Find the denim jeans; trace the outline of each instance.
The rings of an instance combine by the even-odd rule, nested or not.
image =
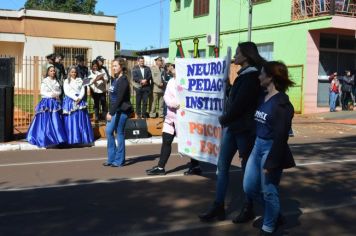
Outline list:
[[[329,100],[330,105],[329,103],[330,107],[330,111],[335,111],[336,107],[336,102],[338,97],[338,93],[332,92],[331,90]]]
[[[128,117],[126,113],[121,113],[119,112],[112,116],[112,117],[111,121],[108,121],[106,125],[107,146],[108,158],[107,163],[116,165],[121,166],[125,163],[125,143],[124,130],[126,122]],[[116,131],[117,145],[116,147],[116,144],[114,135],[114,131]]]
[[[257,137],[255,143],[254,147],[246,165],[246,170],[243,185],[245,193],[252,199],[257,202],[261,203],[264,207],[264,213],[263,224],[262,229],[267,232],[273,232],[276,223],[280,212],[279,192],[278,188],[282,172],[282,169],[271,170],[267,173],[264,173],[263,167],[268,155],[272,145],[273,140],[265,140]]]
[[[216,197],[215,201],[218,203],[223,203],[225,198],[226,193],[229,179],[229,169],[231,165],[232,160],[238,149],[239,155],[242,161],[242,170],[244,174],[246,161],[252,149],[255,136],[248,132],[237,134],[225,127],[222,134],[222,140],[217,167],[218,172],[217,176]]]

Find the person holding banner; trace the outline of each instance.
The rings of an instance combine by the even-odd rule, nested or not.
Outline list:
[[[267,89],[267,92],[261,100],[254,117],[256,124],[256,140],[251,154],[247,163],[243,185],[245,193],[255,201],[261,203],[264,207],[263,224],[260,235],[271,235],[284,222],[280,213],[280,205],[278,188],[283,170],[295,166],[293,156],[288,145],[289,132],[294,114],[294,109],[288,97],[285,93],[288,88],[294,85],[294,82],[289,79],[287,66],[281,62],[272,61],[266,63],[263,67],[259,78],[261,86]]]
[[[217,180],[215,201],[207,211],[198,215],[201,221],[210,221],[214,219],[225,220],[225,213],[224,202],[228,184],[229,174],[229,169],[233,158],[237,150],[239,151],[239,157],[241,161],[242,171],[244,172],[247,161],[252,149],[255,138],[255,125],[253,117],[258,104],[258,100],[261,90],[260,84],[258,78],[262,65],[265,61],[258,52],[256,44],[252,42],[244,42],[238,44],[234,58],[234,64],[241,66],[238,75],[230,89],[227,101],[223,115],[219,117],[219,121],[223,129],[222,139],[217,167]],[[233,219],[233,223],[243,223],[254,219],[252,199],[245,197],[245,203],[239,215]]]
[[[167,113],[165,117],[162,134],[162,143],[159,162],[157,166],[155,166],[150,169],[146,170],[147,175],[165,175],[166,173],[164,168],[170,156],[172,147],[172,143],[177,133],[177,111],[180,106],[179,101],[177,97],[177,85],[175,73],[175,66],[173,63],[170,71],[174,78],[169,80],[164,94],[164,100],[167,106]],[[199,161],[191,159],[190,166],[188,170],[184,172],[184,175],[200,175],[202,171],[199,164]]]

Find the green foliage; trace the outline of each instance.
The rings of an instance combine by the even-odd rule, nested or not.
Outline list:
[[[63,12],[76,13],[91,14],[95,14],[95,8],[97,1],[98,0],[27,0],[25,4],[25,8],[28,9],[41,10],[56,11]]]

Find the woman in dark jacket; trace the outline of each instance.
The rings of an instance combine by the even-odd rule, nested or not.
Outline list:
[[[124,61],[117,59],[113,63],[113,68],[115,75],[114,80],[113,80],[109,89],[110,101],[110,107],[109,112],[106,117],[107,121],[106,128],[107,143],[108,159],[103,165],[105,166],[118,167],[123,166],[125,162],[125,145],[124,130],[126,122],[132,110],[132,107],[130,101],[130,92],[129,83],[126,76],[126,72],[127,70]],[[118,146],[116,146],[114,134],[116,130]]]
[[[242,170],[244,171],[246,162],[251,152],[255,138],[255,126],[253,117],[257,106],[259,96],[261,92],[261,88],[258,78],[262,65],[265,61],[259,54],[256,45],[252,42],[239,43],[236,52],[234,64],[242,66],[230,90],[224,114],[219,119],[220,123],[224,129],[217,167],[218,174],[217,179],[216,194],[214,203],[206,212],[199,215],[199,218],[203,221],[209,221],[215,218],[219,220],[225,219],[225,215],[224,202],[228,184],[229,170],[232,160],[237,150],[239,151],[239,155],[241,162]],[[240,214],[232,221],[235,223],[241,223],[246,222],[254,218],[252,207],[252,200],[245,198],[245,202]]]
[[[281,217],[278,187],[283,169],[294,167],[295,163],[291,152],[287,143],[292,120],[294,113],[294,109],[288,97],[285,93],[288,88],[294,85],[294,82],[289,79],[287,66],[280,62],[271,61],[266,63],[263,67],[259,78],[261,86],[266,88],[266,93],[262,98],[255,114],[256,128],[256,140],[251,154],[247,163],[243,184],[245,193],[256,202],[260,202],[264,207],[263,225],[261,229],[261,235],[271,235],[282,222]]]

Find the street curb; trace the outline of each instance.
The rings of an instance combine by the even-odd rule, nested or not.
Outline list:
[[[0,151],[4,151],[33,150],[46,150],[46,148],[40,148],[27,142],[23,141],[13,143],[9,144],[0,144]],[[127,139],[125,140],[125,144],[126,146],[130,146],[146,144],[161,144],[162,142],[162,137],[160,136],[154,136],[154,137],[138,139]],[[101,139],[94,142],[93,148],[98,147],[106,147],[107,145],[107,140],[105,139]],[[173,141],[173,143],[177,143],[176,137]]]

